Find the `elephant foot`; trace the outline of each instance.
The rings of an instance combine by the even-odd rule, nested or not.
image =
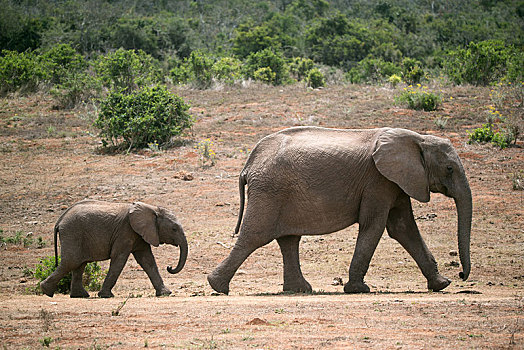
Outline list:
[[[229,293],[229,283],[224,283],[213,273],[207,276],[208,283],[210,284],[210,285],[216,292],[228,295]]]
[[[160,289],[156,290],[156,295],[157,297],[164,296],[168,296],[172,294],[172,293],[169,289],[164,286]]]
[[[451,282],[448,278],[438,275],[437,278],[431,281],[428,280],[428,284],[427,285],[429,290],[436,292],[441,290],[447,287]]]
[[[89,298],[89,296],[90,296],[88,292],[84,290],[80,290],[82,291],[71,291],[70,296],[70,298]]]
[[[370,292],[370,288],[362,281],[363,282],[349,282],[344,285],[344,292],[348,294],[363,293],[368,293]]]
[[[47,281],[43,281],[40,285],[40,288],[42,292],[46,295],[50,297],[53,297],[54,293],[54,289],[50,287],[48,283],[45,282]]]
[[[293,283],[288,283],[284,282],[283,289],[284,292],[305,293],[312,293],[312,288],[310,284],[304,279],[304,280]]]
[[[114,295],[111,291],[107,292],[103,291],[100,291],[98,294],[99,297],[102,298],[110,298],[114,297]]]

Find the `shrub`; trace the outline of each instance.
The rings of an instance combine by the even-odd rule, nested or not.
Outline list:
[[[20,53],[12,51],[3,50],[0,59],[0,96],[10,92],[20,91],[25,92],[31,92],[35,91],[39,83],[45,80],[45,72],[37,55],[33,52],[26,52]]]
[[[181,134],[184,129],[191,127],[193,119],[187,112],[189,106],[179,97],[169,92],[165,86],[155,86],[151,87],[145,87],[129,94],[116,91],[111,92],[106,99],[101,102],[99,115],[94,124],[101,130],[102,141],[105,147],[109,142],[114,146],[118,146],[121,142],[130,149],[147,147],[151,143],[157,142],[162,145],[168,142],[172,136]]]
[[[158,61],[151,56],[142,51],[118,49],[116,51],[100,57],[95,61],[95,71],[97,76],[102,82],[105,87],[111,90],[120,90],[121,92],[128,93],[141,87],[161,82],[162,76]]]
[[[325,78],[318,68],[314,68],[308,71],[307,79],[308,85],[312,87],[312,88],[316,88],[325,86]]]
[[[105,276],[105,274],[101,269],[100,265],[96,262],[91,262],[86,265],[83,276],[83,282],[87,290],[92,291],[99,290],[101,287],[101,283]],[[48,256],[41,260],[32,273],[35,278],[39,280],[37,285],[37,289],[40,290],[40,283],[46,279],[50,275],[56,270],[55,261],[55,256]],[[58,284],[57,292],[60,293],[65,294],[69,293],[71,284],[72,274],[70,273],[63,277]],[[58,263],[60,263],[60,257],[58,257]]]
[[[51,93],[58,102],[57,107],[65,109],[71,109],[83,102],[85,102],[99,96],[102,89],[101,81],[97,79],[88,72],[66,72],[62,78],[60,83],[50,90]]]
[[[87,63],[83,56],[79,54],[69,44],[60,44],[53,47],[49,50],[41,55],[40,58],[48,76],[49,81],[53,84],[59,84],[71,76],[79,73],[87,68]]]
[[[249,55],[246,61],[245,67],[246,75],[252,78],[265,81],[274,85],[280,85],[289,81],[289,72],[285,61],[281,53],[275,52],[271,49],[266,49]],[[257,76],[255,78],[255,72]]]
[[[191,72],[187,64],[185,63],[179,63],[179,65],[173,68],[169,71],[170,76],[174,84],[184,84],[188,82],[190,78],[191,74]]]
[[[242,62],[236,58],[230,57],[225,57],[215,62],[212,68],[213,76],[219,81],[223,82],[227,84],[232,84],[238,81],[242,78]]]
[[[275,82],[276,78],[276,73],[272,71],[270,67],[264,67],[256,70],[253,74],[253,78],[256,80],[264,82],[268,84],[271,84]]]
[[[188,66],[191,72],[194,81],[197,87],[203,89],[211,87],[213,77],[212,73],[213,61],[210,57],[200,51],[193,51],[190,56],[188,60]]]
[[[360,83],[372,81],[379,81],[387,78],[394,74],[401,74],[401,68],[394,63],[385,61],[381,59],[371,58],[367,58],[362,60],[354,67],[348,72],[346,76],[349,81],[353,83]]]
[[[478,142],[485,143],[489,142],[503,149],[509,146],[513,140],[512,135],[508,133],[498,132],[493,131],[493,124],[487,123],[480,128],[475,129],[469,133],[469,138],[468,143]]]
[[[415,89],[411,87],[405,89],[403,93],[395,98],[396,103],[406,104],[410,109],[429,111],[434,111],[440,106],[441,102],[441,98],[439,95],[425,91],[424,88]]]
[[[298,57],[294,57],[291,61],[289,66],[291,74],[298,80],[302,80],[306,78],[310,70],[314,68],[314,61],[310,59],[306,58]]]
[[[408,84],[417,84],[421,82],[424,75],[424,71],[421,67],[422,63],[414,59],[410,58],[404,58],[401,63],[402,67],[402,72],[403,80]]]
[[[517,78],[522,75],[522,66],[518,67],[519,57],[521,64],[523,54],[513,47],[507,46],[501,41],[490,40],[477,43],[471,42],[466,49],[452,50],[448,52],[444,67],[447,74],[454,83],[459,84],[467,83],[477,85],[487,85],[505,76],[508,68],[512,78]],[[515,72],[520,71],[520,73]]]
[[[498,120],[503,121],[507,133],[511,134],[515,144],[524,129],[524,119],[522,116],[522,108],[524,105],[524,82],[517,83],[513,83],[503,80],[492,87],[490,95],[493,105],[489,106],[490,120],[487,122],[494,122]]]
[[[388,78],[388,82],[395,88],[398,84],[402,82],[402,78],[398,75],[397,74],[393,74]]]

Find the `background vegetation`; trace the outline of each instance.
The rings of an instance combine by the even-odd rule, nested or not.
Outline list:
[[[132,94],[140,88],[169,84],[183,84],[200,89],[237,84],[248,79],[279,85],[302,81],[314,89],[334,82],[408,84],[418,84],[439,77],[453,84],[489,85],[502,82],[522,84],[524,64],[524,1],[507,0],[421,1],[407,0],[270,0],[258,2],[243,0],[218,0],[142,1],[118,0],[60,1],[0,0],[0,95],[16,92],[29,93],[42,88],[47,89],[56,97],[58,108],[71,108],[90,101],[100,102],[116,94]],[[424,106],[415,108],[431,109],[439,105],[435,99]],[[163,134],[158,140],[153,137],[141,143],[166,141]],[[115,130],[101,130],[106,135],[114,134]],[[192,124],[186,122],[178,131]]]

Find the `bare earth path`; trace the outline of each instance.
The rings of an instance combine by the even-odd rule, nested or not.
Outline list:
[[[0,346],[9,349],[37,348],[86,349],[186,348],[193,349],[343,349],[352,348],[403,349],[524,348],[524,191],[513,189],[514,180],[524,173],[524,149],[517,147],[500,150],[489,145],[467,145],[467,131],[483,124],[490,104],[489,88],[459,87],[455,88],[429,87],[443,94],[443,107],[435,112],[412,111],[393,104],[393,97],[403,89],[352,85],[310,90],[300,86],[272,87],[253,85],[246,88],[199,91],[180,88],[174,91],[189,102],[197,121],[191,132],[177,146],[163,151],[147,150],[129,154],[108,155],[97,151],[100,143],[92,126],[93,115],[88,110],[60,111],[52,109],[53,101],[46,95],[0,98],[0,227],[2,238],[21,236],[35,241],[27,245],[10,243],[0,246]],[[427,205],[413,201],[416,221],[442,272],[454,282],[441,293],[428,293],[423,275],[400,245],[384,234],[365,278],[374,293],[367,295],[344,295],[341,285],[332,285],[338,277],[345,283],[358,229],[357,225],[331,235],[302,238],[300,250],[303,273],[316,291],[311,295],[282,295],[282,258],[275,241],[257,251],[243,264],[231,284],[231,296],[214,296],[205,276],[228,254],[236,239],[231,237],[239,208],[237,178],[249,151],[260,138],[272,132],[295,125],[316,125],[345,128],[402,127],[451,139],[463,161],[473,191],[472,268],[470,279],[464,283],[458,278],[455,205],[452,200],[435,194]],[[178,259],[176,248],[162,246],[153,250],[165,281],[173,293],[170,297],[155,298],[153,288],[138,264],[131,257],[114,289],[115,299],[99,299],[93,291],[90,299],[76,300],[60,294],[50,298],[33,293],[37,281],[27,273],[44,257],[52,255],[52,227],[64,209],[83,198],[131,202],[139,200],[164,206],[176,212],[186,231],[190,249],[185,270],[173,277],[164,270]],[[202,167],[196,144],[209,138],[217,155],[215,166]],[[442,131],[433,122],[437,117],[449,120]],[[36,245],[38,236],[46,243],[42,249]]]

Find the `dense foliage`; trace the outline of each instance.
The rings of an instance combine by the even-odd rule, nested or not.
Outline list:
[[[114,146],[123,145],[129,149],[146,147],[150,144],[163,145],[170,141],[171,137],[179,134],[185,129],[191,126],[193,121],[187,111],[189,107],[181,98],[171,93],[163,86],[147,86],[127,94],[122,91],[112,91],[106,99],[101,102],[99,115],[94,124],[101,130],[102,139],[105,145],[109,143]]]
[[[405,0],[355,0],[351,1],[333,0],[270,0],[262,1],[232,0],[195,1],[191,0],[169,1],[90,0],[86,1],[28,1],[0,0],[2,11],[0,15],[0,49],[21,52],[38,49],[45,52],[62,43],[68,44],[83,55],[91,57],[101,52],[106,53],[120,48],[141,50],[162,62],[174,57],[183,60],[196,50],[209,53],[216,58],[229,56],[244,60],[252,54],[268,49],[282,54],[284,58],[305,57],[326,65],[340,67],[348,71],[364,59],[374,59],[398,65],[406,56],[420,61],[425,68],[440,68],[446,50],[463,50],[472,42],[477,43],[488,40],[497,40],[522,52],[523,36],[524,1],[506,0],[423,1]]]
[[[41,88],[49,90],[56,98],[58,108],[72,108],[80,104],[101,101],[99,124],[130,101],[130,95],[146,104],[142,108],[149,109],[153,92],[167,91],[167,84],[187,84],[193,88],[204,89],[219,85],[233,85],[249,79],[278,86],[299,81],[315,89],[342,78],[352,83],[422,84],[435,77],[442,77],[455,84],[491,85],[502,81],[522,84],[524,68],[524,0],[417,1],[413,0],[282,0],[140,1],[118,0],[58,1],[0,0],[0,95],[16,92],[29,93]],[[155,132],[138,141],[116,123],[101,126],[104,143],[117,143],[121,138],[131,147],[144,147],[150,142],[168,142],[169,135]],[[434,95],[422,94],[406,94],[399,99],[413,108],[432,110],[441,102]],[[178,126],[168,126],[172,136],[189,125],[183,116]],[[121,110],[121,117],[136,121],[128,112]],[[157,103],[171,103],[171,97],[163,96]]]
[[[106,273],[102,271],[100,265],[96,262],[91,262],[86,265],[83,276],[83,284],[88,291],[95,291],[101,289],[102,281],[105,277]],[[40,284],[43,281],[56,270],[55,261],[55,256],[49,256],[42,259],[39,264],[35,266],[35,270],[31,272],[38,281],[37,289],[39,290]],[[69,293],[71,289],[72,274],[69,273],[59,281],[57,288],[57,292],[63,294]],[[60,257],[58,257],[58,264],[60,261]]]

